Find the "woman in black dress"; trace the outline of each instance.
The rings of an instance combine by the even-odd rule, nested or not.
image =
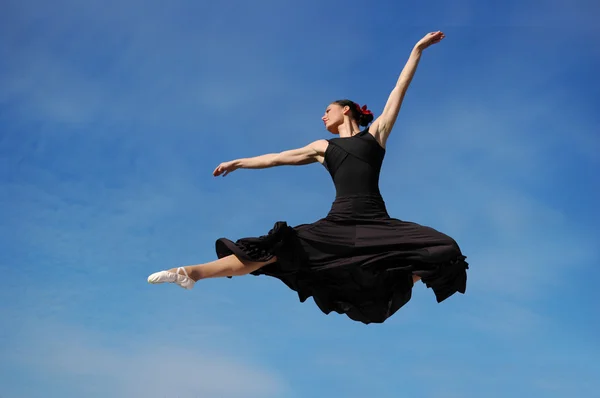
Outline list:
[[[336,196],[328,216],[316,222],[290,227],[284,221],[276,222],[272,230],[263,236],[243,238],[234,242],[223,237],[215,242],[218,260],[204,264],[175,268],[155,273],[148,277],[149,283],[173,283],[190,290],[199,279],[239,276],[247,274],[272,276],[279,279],[296,292],[302,302],[312,296],[320,309],[327,314],[333,311],[365,324],[383,322],[410,300],[414,283],[420,280],[433,291],[439,303],[457,292],[465,293],[468,265],[457,244],[452,238],[429,227],[392,218],[388,214],[379,190],[379,174],[386,150],[385,145],[399,112],[402,102],[424,50],[445,38],[440,31],[428,34],[416,44],[380,116],[375,121],[371,112],[349,100],[336,101],[328,106],[322,119],[328,131],[339,136],[333,139],[316,141],[303,148],[222,163],[213,171],[215,176],[226,175],[239,168],[258,169],[284,165],[303,165],[320,161],[330,173],[336,189]]]

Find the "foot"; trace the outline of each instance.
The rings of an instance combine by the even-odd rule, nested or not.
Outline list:
[[[174,283],[185,289],[191,289],[194,287],[195,281],[189,277],[186,271],[183,267],[179,267],[179,268],[166,271],[162,271],[151,274],[148,278],[148,283],[153,284],[170,283]]]

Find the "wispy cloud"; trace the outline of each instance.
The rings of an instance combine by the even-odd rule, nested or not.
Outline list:
[[[162,339],[153,338],[146,334],[134,338],[126,335],[110,334],[57,324],[38,322],[23,330],[17,344],[11,347],[5,347],[4,359],[8,359],[15,369],[27,369],[39,376],[30,376],[32,384],[39,378],[52,378],[54,387],[46,390],[46,396],[64,393],[90,396],[133,396],[156,397],[175,396],[186,397],[209,396],[236,397],[266,397],[287,395],[288,387],[286,383],[276,371],[260,365],[256,359],[245,359],[222,353],[221,347],[228,342],[219,340],[200,341],[190,344],[181,344],[177,333]],[[4,392],[17,395],[23,393],[16,384],[9,383],[4,385]]]

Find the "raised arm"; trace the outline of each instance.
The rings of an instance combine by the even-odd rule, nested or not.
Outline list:
[[[381,143],[385,145],[385,143],[394,126],[406,93],[415,73],[423,52],[427,47],[439,42],[445,37],[441,31],[429,33],[418,42],[412,50],[409,58],[400,74],[396,84],[389,97],[382,113],[373,124],[376,126],[376,133]]]
[[[285,151],[278,153],[272,153],[249,158],[244,158],[222,163],[214,170],[213,175],[217,176],[221,175],[225,176],[230,173],[240,168],[253,169],[260,169],[286,165],[306,165],[317,161],[322,163],[328,143],[326,140],[317,140],[301,148]]]

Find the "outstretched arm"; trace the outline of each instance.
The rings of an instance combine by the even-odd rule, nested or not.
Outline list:
[[[304,147],[296,149],[284,151],[279,153],[274,153],[248,158],[244,158],[222,163],[214,170],[213,175],[217,176],[221,175],[225,176],[230,173],[240,168],[253,169],[260,169],[286,165],[304,165],[316,162],[322,162],[328,143],[326,140],[318,140]]]
[[[424,50],[431,45],[439,42],[445,37],[443,33],[439,31],[429,33],[417,43],[411,52],[410,56],[401,73],[396,84],[389,97],[382,113],[374,123],[377,127],[377,134],[384,145],[395,123],[401,107],[403,100],[413,78]]]

